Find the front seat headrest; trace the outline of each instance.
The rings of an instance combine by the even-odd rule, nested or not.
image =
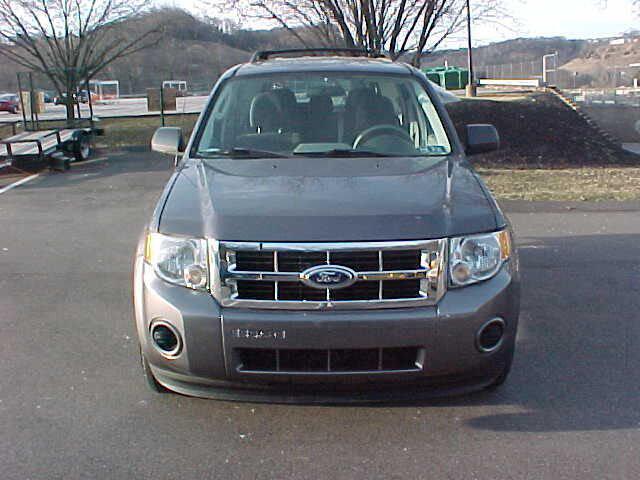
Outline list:
[[[260,132],[275,132],[283,127],[283,110],[276,94],[272,92],[265,92],[256,96],[251,103],[250,112],[250,126]]]
[[[326,95],[315,95],[310,97],[310,110],[313,115],[327,116],[333,113],[333,103],[330,96]]]

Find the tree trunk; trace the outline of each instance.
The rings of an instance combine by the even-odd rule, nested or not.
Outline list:
[[[75,86],[68,83],[66,89],[66,100],[65,104],[66,110],[66,117],[68,126],[72,126],[75,119],[75,94],[76,90]]]
[[[66,118],[68,123],[72,123],[75,119],[75,114],[73,97],[67,97],[65,106],[66,108]]]

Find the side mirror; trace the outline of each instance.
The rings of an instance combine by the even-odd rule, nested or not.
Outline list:
[[[151,141],[151,150],[157,152],[176,156],[184,152],[185,146],[182,129],[177,127],[161,127],[156,130]]]
[[[494,151],[500,149],[500,138],[498,132],[494,126],[489,124],[473,124],[466,126],[466,132],[467,136],[466,149],[467,154],[473,154],[484,153]]]

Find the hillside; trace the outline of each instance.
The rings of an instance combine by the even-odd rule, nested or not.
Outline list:
[[[637,164],[638,157],[622,150],[594,132],[586,121],[554,96],[547,94],[535,93],[521,99],[509,101],[495,101],[484,99],[476,99],[448,104],[447,109],[462,139],[466,135],[465,126],[469,124],[488,123],[495,125],[501,135],[501,150],[480,156],[473,162],[484,166],[493,166],[514,168],[553,168],[607,166],[627,164]]]
[[[629,68],[630,64],[640,64],[640,37],[629,37],[624,38],[624,43],[618,44],[609,41],[601,42],[592,42],[587,45],[580,56],[562,65],[562,69],[570,74],[577,73],[583,77],[588,78],[590,84],[598,86],[610,86],[631,85],[633,77],[638,75],[640,68]]]
[[[224,28],[216,19],[196,17],[179,8],[165,8],[152,11],[134,21],[125,21],[118,28],[133,30],[141,27],[160,26],[162,34],[156,45],[129,57],[118,60],[112,64],[100,75],[99,79],[119,79],[122,95],[143,93],[146,88],[158,86],[162,80],[186,80],[192,92],[207,92],[221,73],[231,66],[247,60],[256,49],[301,46],[287,31],[281,28],[270,30],[248,30]],[[563,38],[520,38],[479,47],[473,51],[478,74],[484,75],[495,65],[517,65],[510,71],[516,76],[541,75],[541,57],[557,50],[564,73],[561,77],[572,83],[577,80],[580,85],[611,86],[615,76],[621,77],[612,67],[632,63],[640,63],[640,42],[630,42],[623,45],[610,45],[608,41],[568,40]],[[423,55],[422,66],[440,66],[447,62],[451,65],[466,66],[467,53],[465,49],[438,51]],[[0,92],[17,90],[15,72],[23,69],[2,58],[0,65]],[[46,81],[36,77],[36,88],[51,88]],[[631,79],[617,78],[625,84],[632,84]],[[298,30],[299,35],[305,36],[305,32]]]
[[[494,43],[484,46],[474,48],[474,61],[479,67],[536,61],[540,62],[543,55],[557,51],[564,62],[569,61],[580,56],[588,42],[584,40],[570,40],[560,37],[551,38],[521,38]],[[467,66],[467,50],[463,49],[438,51],[423,55],[422,66],[442,66],[446,60],[450,65],[459,66]]]

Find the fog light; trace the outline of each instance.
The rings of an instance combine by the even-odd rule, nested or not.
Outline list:
[[[169,325],[164,323],[156,323],[151,330],[151,336],[155,346],[161,351],[161,353],[167,356],[174,356],[178,354],[181,348],[181,343],[179,335],[175,329]]]
[[[477,336],[477,346],[480,351],[484,353],[492,352],[500,347],[504,336],[505,326],[504,320],[500,318],[496,318],[489,321],[479,329]]]

